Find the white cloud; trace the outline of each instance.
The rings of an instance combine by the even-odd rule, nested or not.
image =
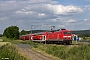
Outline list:
[[[34,12],[32,11],[17,11],[14,13],[19,14],[32,14]]]
[[[90,5],[85,5],[84,10],[90,10]]]
[[[80,8],[76,6],[67,5],[69,6],[58,5],[46,4],[46,7],[50,10],[54,12],[54,14],[55,14],[68,15],[73,13],[74,14],[83,12],[84,11]]]
[[[41,13],[37,14],[41,17],[43,17],[47,14],[43,13],[39,14]]]
[[[86,19],[88,18],[84,19],[84,21],[89,21],[90,19]]]
[[[73,23],[78,22],[76,20],[72,19],[66,21],[69,23]]]
[[[23,13],[27,14],[32,13],[31,11],[39,13],[51,14],[55,15],[53,14],[60,15],[71,15],[83,12],[83,11],[80,7],[76,6],[70,6],[72,5],[65,6],[58,4],[33,4],[35,5],[31,4],[29,5],[28,5],[22,8],[24,9],[17,11],[15,12],[19,13]]]
[[[0,21],[3,21],[9,18],[7,17],[2,17],[1,16]]]
[[[38,3],[41,4],[39,3],[43,4],[41,3],[49,4],[47,3],[52,4],[57,4],[58,2],[54,0],[53,1],[51,0],[29,0],[29,3]]]

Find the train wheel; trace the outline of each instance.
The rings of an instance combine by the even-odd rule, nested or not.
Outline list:
[[[72,42],[73,41],[64,42],[67,44],[65,45],[70,45]]]
[[[66,45],[70,45],[70,42],[66,42]]]
[[[46,41],[41,42],[44,44],[46,44]]]

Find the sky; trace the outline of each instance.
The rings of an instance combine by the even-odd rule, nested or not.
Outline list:
[[[51,26],[55,26],[55,29],[65,28],[71,30],[85,30],[90,29],[90,0],[0,0],[0,34],[2,34],[7,27],[12,26],[17,26],[19,27],[19,31],[24,30],[31,30],[31,25],[33,30],[36,29],[40,29],[38,30],[43,29],[41,30],[49,29],[47,30],[51,29]]]

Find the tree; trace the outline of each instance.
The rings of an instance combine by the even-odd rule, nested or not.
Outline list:
[[[27,32],[24,30],[23,29],[20,33],[20,35],[25,35]]]
[[[29,34],[29,31],[23,30],[20,32],[20,36],[21,35]]]
[[[3,36],[8,37],[6,38],[11,38],[18,39],[19,37],[19,27],[15,26],[10,26],[4,30]]]
[[[0,38],[1,37],[4,35],[0,34]]]

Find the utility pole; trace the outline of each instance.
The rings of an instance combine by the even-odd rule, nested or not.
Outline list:
[[[32,30],[33,26],[39,26],[37,25],[31,25],[31,35],[33,32],[32,31],[34,30]]]
[[[32,33],[32,26],[34,25],[31,25],[31,35]]]

